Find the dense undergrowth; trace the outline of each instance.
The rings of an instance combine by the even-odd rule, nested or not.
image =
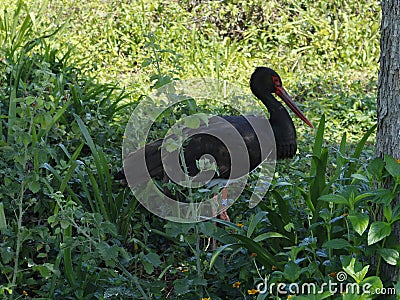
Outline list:
[[[45,3],[34,1],[4,3],[0,21],[0,136],[0,294],[3,298],[98,299],[284,299],[312,299],[287,289],[281,292],[261,293],[265,277],[268,284],[341,283],[338,274],[347,276],[344,282],[390,289],[395,286],[381,275],[381,264],[399,265],[399,246],[393,237],[392,225],[400,219],[400,207],[390,208],[390,204],[400,191],[400,164],[391,158],[373,159],[372,145],[374,136],[377,65],[379,54],[379,3],[375,1],[264,1],[253,0],[245,3],[238,1],[94,1],[77,5],[76,1],[61,0]],[[278,70],[287,88],[318,129],[311,131],[295,120],[299,138],[299,152],[295,159],[279,163],[269,193],[257,207],[249,209],[248,204],[252,191],[248,188],[228,211],[232,222],[185,224],[168,222],[147,212],[124,186],[112,176],[121,169],[121,146],[128,117],[142,96],[148,94],[156,87],[174,80],[202,77],[212,77],[228,81],[247,89],[249,75],[257,65],[266,65]],[[333,293],[326,289],[312,298],[366,299],[383,296]],[[154,138],[164,135],[172,118],[166,114],[150,134]],[[181,105],[172,110],[174,120],[190,113],[192,108]],[[385,206],[383,222],[377,219],[378,206]],[[231,108],[213,107],[214,113],[229,113]],[[217,240],[219,248],[210,251],[211,236]]]

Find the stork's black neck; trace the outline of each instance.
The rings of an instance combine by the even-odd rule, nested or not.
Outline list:
[[[297,148],[296,136],[296,132],[294,124],[288,112],[284,106],[278,101],[275,98],[271,93],[266,93],[263,95],[258,95],[258,97],[268,109],[270,116],[269,121],[271,126],[274,133],[276,146],[277,150],[277,159],[291,158],[295,155]]]

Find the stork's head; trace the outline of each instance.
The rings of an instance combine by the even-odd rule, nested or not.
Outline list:
[[[312,124],[305,116],[283,87],[282,82],[280,77],[273,69],[265,67],[257,67],[251,76],[250,83],[250,87],[254,95],[265,103],[267,101],[276,101],[274,97],[272,97],[272,93],[274,93],[283,100],[290,109],[303,121],[309,126],[313,128]]]

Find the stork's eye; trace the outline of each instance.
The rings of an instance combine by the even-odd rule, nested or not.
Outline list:
[[[280,78],[277,76],[272,76],[272,80],[275,86],[277,87],[281,87],[282,85]]]

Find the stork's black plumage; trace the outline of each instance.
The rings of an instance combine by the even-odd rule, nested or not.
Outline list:
[[[281,80],[279,76],[274,70],[264,67],[258,67],[251,76],[250,83],[250,87],[254,95],[261,100],[268,110],[270,115],[269,122],[275,137],[276,151],[276,159],[292,158],[295,154],[297,150],[296,135],[295,127],[292,120],[284,106],[274,98],[273,92],[282,99],[296,115],[302,119],[306,124],[312,127],[311,123],[303,114],[290,97],[282,86]],[[196,161],[200,159],[204,154],[209,154],[215,159],[218,169],[218,174],[215,175],[216,178],[230,178],[231,161],[227,147],[217,138],[209,134],[198,134],[191,137],[184,148],[184,155],[190,177],[196,175],[199,171],[196,165]],[[263,160],[259,141],[253,128],[246,117],[242,116],[222,116],[222,118],[230,123],[239,133],[243,139],[246,147],[243,151],[247,151],[250,162],[250,166],[248,170],[243,170],[244,173],[248,173],[257,167]],[[163,178],[165,175],[161,157],[161,146],[164,140],[160,139],[146,145],[144,149],[139,150],[129,155],[126,159],[130,160],[129,166],[133,166],[135,159],[145,152],[145,157],[147,168],[151,178]],[[223,122],[217,122],[212,124],[212,130],[223,131],[224,127]],[[261,118],[253,116],[250,118]],[[246,174],[238,174],[241,176]]]

